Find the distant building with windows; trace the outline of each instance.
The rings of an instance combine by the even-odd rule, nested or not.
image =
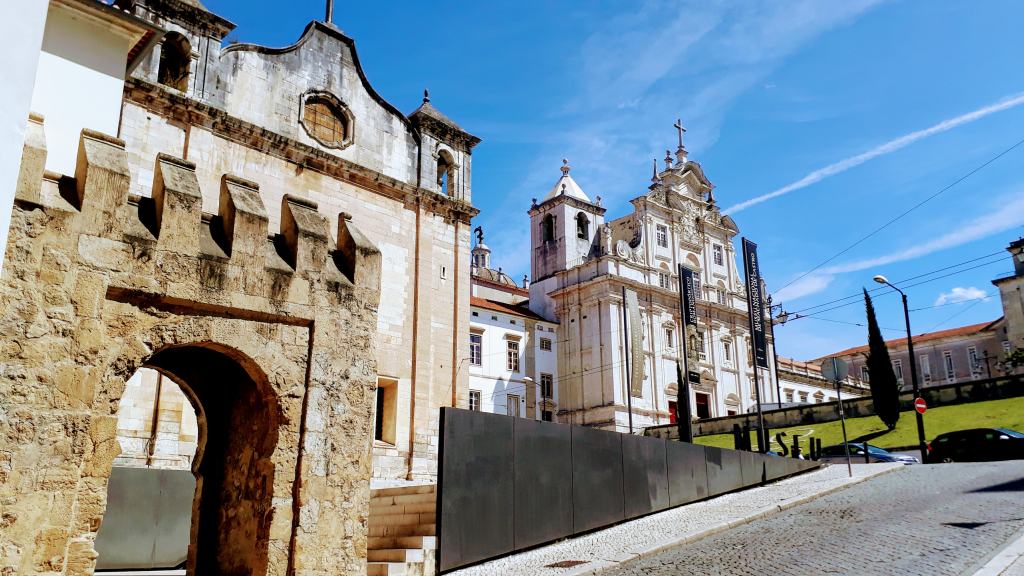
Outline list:
[[[820,361],[812,361],[806,362],[783,357],[778,357],[778,378],[783,407],[791,405],[821,403],[834,401],[839,398],[834,383],[826,379],[822,374]],[[848,377],[840,385],[841,396],[844,400],[865,395],[869,393],[865,384],[856,378]]]
[[[1002,375],[1000,364],[1009,348],[1005,335],[1005,320],[1001,319],[916,335],[913,339],[915,356],[918,363],[918,376],[921,386],[925,387],[993,377]],[[864,345],[841,351],[814,361],[819,363],[833,357],[846,361],[850,369],[850,378],[859,385],[868,387],[870,382],[867,364],[868,345]],[[886,340],[896,380],[907,389],[911,389],[909,357],[906,338]]]
[[[557,323],[548,321],[531,311],[527,305],[528,290],[520,287],[504,272],[490,268],[490,250],[483,242],[482,230],[477,229],[478,241],[472,253],[468,367],[469,377],[469,409],[553,422],[558,409]]]
[[[920,385],[926,387],[994,377],[1024,372],[1024,368],[1010,369],[1003,364],[1011,350],[1024,347],[1024,239],[1017,239],[1008,246],[1014,268],[1012,273],[997,278],[992,282],[999,290],[1003,312],[1003,316],[995,320],[943,330],[914,335],[913,342]],[[864,345],[831,354],[814,361],[819,363],[833,357],[844,359],[850,365],[850,377],[863,386],[869,386],[870,378],[866,364],[868,346]],[[911,369],[906,337],[886,341],[896,378],[908,390],[911,386]]]

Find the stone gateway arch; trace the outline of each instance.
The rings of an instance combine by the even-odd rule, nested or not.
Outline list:
[[[199,445],[193,467],[196,483],[187,567],[189,574],[352,575],[364,571],[372,415],[377,369],[373,352],[380,284],[380,254],[344,213],[334,228],[311,201],[284,195],[279,233],[270,234],[268,217],[256,184],[227,174],[221,177],[218,214],[204,214],[194,164],[162,154],[155,159],[151,197],[132,196],[124,142],[98,133],[82,132],[74,177],[42,172],[44,148],[26,146],[0,289],[0,564],[1,574],[91,574],[96,561],[95,538],[103,519],[112,464],[119,451],[116,413],[126,380],[140,367],[154,368],[180,386],[198,413]]]

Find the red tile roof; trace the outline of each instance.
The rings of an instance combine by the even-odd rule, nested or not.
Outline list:
[[[999,320],[996,320],[975,324],[944,330],[916,335],[914,337],[914,343],[924,342],[951,337],[969,335],[979,333],[985,330]],[[867,352],[870,346],[864,345],[851,348],[832,354],[824,356],[815,360],[819,362],[827,358],[845,356]],[[892,348],[906,345],[907,339],[905,338],[886,340],[886,344],[888,348]]]
[[[499,312],[506,314],[543,321],[548,321],[533,312],[524,306],[514,305],[474,296],[470,296],[470,302],[471,306]]]

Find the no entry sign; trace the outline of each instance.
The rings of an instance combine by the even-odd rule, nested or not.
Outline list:
[[[926,412],[927,408],[926,402],[923,397],[919,397],[915,399],[914,408],[918,413],[923,414]]]

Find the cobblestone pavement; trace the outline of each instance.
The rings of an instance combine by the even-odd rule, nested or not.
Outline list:
[[[830,574],[869,575],[948,575],[971,574],[1004,545],[1024,526],[1024,461],[990,463],[910,466],[761,520],[604,571],[602,575],[628,576],[697,575],[807,575]]]

